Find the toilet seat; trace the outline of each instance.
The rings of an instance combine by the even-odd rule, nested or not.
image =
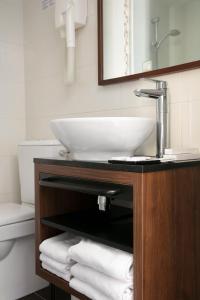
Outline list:
[[[0,206],[0,227],[3,226],[11,224],[13,224],[27,220],[33,219],[34,217],[34,208],[23,204],[9,203],[1,203]]]
[[[1,203],[0,206],[0,242],[4,241],[18,238],[34,234],[35,230],[35,226],[34,215],[35,215],[34,208],[23,204],[9,203]]]

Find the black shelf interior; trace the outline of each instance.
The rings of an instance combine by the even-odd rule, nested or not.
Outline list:
[[[133,221],[132,210],[127,208],[117,206],[112,208],[112,216],[108,213],[106,214],[97,210],[92,209],[84,211],[80,211],[66,214],[43,218],[41,219],[41,223],[48,226],[58,229],[62,231],[70,231],[74,233],[83,237],[91,239],[97,242],[102,243],[115,248],[123,250],[128,252],[133,253]]]
[[[96,204],[89,209],[80,210],[75,212],[71,212],[60,215],[43,218],[41,220],[42,224],[64,231],[70,231],[76,234],[110,246],[116,248],[132,253],[133,249],[133,204],[132,206],[133,191],[132,187],[127,185],[116,184],[108,182],[102,182],[77,178],[51,175],[49,174],[41,173],[39,182],[40,186],[49,189],[58,189],[71,191],[75,193],[72,201],[76,201],[76,193],[82,194],[89,195],[93,195],[97,197],[93,197]],[[100,211],[97,202],[98,195],[107,197],[108,204],[105,211]],[[66,195],[66,201],[71,201],[68,200]]]

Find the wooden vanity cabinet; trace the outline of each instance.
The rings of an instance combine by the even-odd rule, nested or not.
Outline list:
[[[40,186],[41,174],[60,176],[118,184],[132,187],[133,219],[133,236],[130,236],[130,241],[133,240],[134,272],[134,300],[200,300],[200,163],[176,164],[163,167],[134,168],[114,167],[106,167],[102,164],[96,165],[88,164],[79,165],[71,163],[58,163],[54,160],[35,159],[35,185],[36,207],[36,273],[44,279],[81,299],[89,299],[70,288],[67,282],[42,269],[39,259],[39,244],[45,239],[61,232],[59,228],[45,225],[42,219],[86,208],[92,208],[94,204],[94,196],[78,193],[65,189]]]

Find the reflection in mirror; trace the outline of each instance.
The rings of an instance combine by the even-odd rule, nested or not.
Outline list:
[[[200,36],[198,33],[200,26],[200,0],[103,0],[103,79],[110,79],[164,68],[200,60]]]

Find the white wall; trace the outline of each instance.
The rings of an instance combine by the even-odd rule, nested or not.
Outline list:
[[[0,0],[0,142],[0,202],[11,201],[19,202],[20,198],[19,194],[18,175],[17,160],[16,156],[17,152],[17,144],[25,138],[25,106],[24,83],[24,60],[23,37],[23,27],[22,4],[22,0]]]
[[[34,138],[52,138],[53,136],[49,127],[50,119],[74,116],[155,116],[155,103],[153,100],[136,98],[133,93],[133,89],[144,87],[153,87],[153,83],[142,81],[142,80],[102,87],[97,85],[97,25],[96,0],[89,0],[88,14],[89,12],[88,25],[77,34],[77,53],[76,82],[73,86],[69,87],[64,86],[63,81],[64,51],[64,45],[55,31],[54,26],[54,9],[43,11],[40,10],[40,0],[24,0],[24,11],[25,51],[26,89],[27,136],[29,139]],[[171,114],[171,136],[172,146],[200,147],[200,96],[199,91],[200,73],[200,69],[164,76],[161,78],[168,81],[169,87],[170,108]]]

